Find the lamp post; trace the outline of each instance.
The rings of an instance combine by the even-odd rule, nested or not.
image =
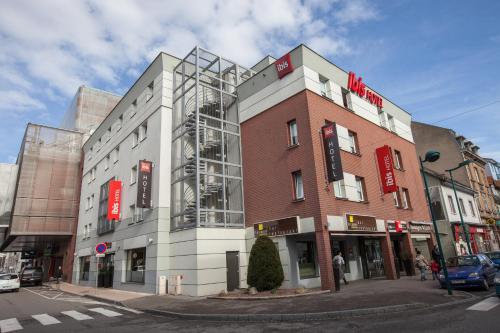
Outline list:
[[[449,173],[455,198],[457,203],[462,228],[464,232],[468,249],[470,255],[472,253],[470,242],[470,239],[468,230],[465,225],[463,218],[462,211],[458,197],[455,186],[452,172],[464,166],[465,166],[472,162],[470,160],[466,160],[462,162],[456,167],[451,169],[445,170],[445,171]]]
[[[440,256],[441,266],[443,267],[443,271],[447,287],[448,295],[452,295],[452,291],[450,282],[448,276],[448,272],[444,258],[444,254],[442,248],[438,227],[436,221],[432,207],[430,194],[427,181],[425,174],[423,163],[427,162],[431,163],[437,161],[440,157],[440,153],[436,151],[429,151],[425,154],[425,158],[424,160],[419,156],[420,165],[422,174],[424,181],[426,194],[428,201],[432,220],[434,229],[436,234],[436,238],[438,245]]]

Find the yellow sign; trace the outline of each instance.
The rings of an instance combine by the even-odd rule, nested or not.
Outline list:
[[[496,221],[494,219],[490,218],[486,221],[486,224],[492,225],[496,223]]]
[[[354,216],[350,215],[349,216],[349,222],[352,223],[354,222]]]
[[[263,230],[263,224],[259,224],[258,226],[258,230],[261,231]]]

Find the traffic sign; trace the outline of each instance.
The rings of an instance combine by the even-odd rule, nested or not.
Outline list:
[[[104,254],[106,252],[107,248],[106,244],[104,243],[100,243],[96,245],[95,249],[96,253],[100,254]]]

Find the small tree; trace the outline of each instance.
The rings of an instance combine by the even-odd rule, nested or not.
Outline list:
[[[249,286],[254,287],[259,291],[271,290],[280,287],[284,279],[284,275],[278,251],[272,240],[266,236],[259,236],[256,241],[251,250],[247,275],[247,282]]]

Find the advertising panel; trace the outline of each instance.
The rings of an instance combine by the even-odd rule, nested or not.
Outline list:
[[[152,177],[152,161],[140,160],[139,163],[139,172],[138,181],[137,194],[136,207],[141,208],[151,208],[151,199]]]
[[[383,192],[384,194],[398,191],[397,187],[393,165],[393,162],[391,154],[391,150],[389,146],[385,145],[376,149],[376,153],[378,164],[381,182],[382,182]]]
[[[294,68],[292,64],[290,54],[286,54],[275,62],[275,68],[276,68],[279,79],[281,79],[285,76],[292,72],[293,72]]]
[[[329,183],[340,180],[344,179],[340,153],[339,143],[335,123],[330,123],[322,127],[322,133],[324,148],[325,158],[327,170],[327,178]]]
[[[113,180],[109,182],[108,210],[107,217],[108,221],[115,220],[119,220],[120,218],[121,193],[121,186],[122,182],[118,180]]]

